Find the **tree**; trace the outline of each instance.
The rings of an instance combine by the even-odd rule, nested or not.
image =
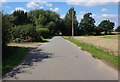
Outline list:
[[[45,11],[41,9],[39,9],[37,10],[30,11],[28,14],[28,17],[32,23],[36,26],[36,29],[41,28],[46,28],[50,31],[50,35],[54,35],[57,34],[61,25],[61,21],[60,17],[57,13],[50,11],[49,10]]]
[[[9,41],[11,38],[11,34],[12,28],[14,24],[12,23],[13,21],[12,17],[10,16],[12,15],[4,14],[2,12],[2,46],[6,46],[6,45]]]
[[[14,24],[17,25],[22,25],[28,23],[29,21],[27,17],[27,12],[25,12],[22,10],[16,10],[18,11],[14,11],[12,14],[14,17]]]
[[[91,17],[92,13],[87,13],[85,14],[84,15],[82,20],[81,18],[81,21],[79,25],[79,28],[81,33],[79,34],[89,34],[87,35],[93,34],[95,26],[94,22],[95,24],[95,20]]]
[[[120,32],[120,27],[119,25],[115,31],[117,32]]]
[[[113,29],[115,24],[113,23],[115,22],[111,22],[108,20],[104,20],[98,25],[102,30],[103,31],[104,31],[106,35],[108,32],[111,34],[111,32]]]
[[[49,38],[50,36],[50,31],[46,28],[38,28],[40,29],[36,29],[36,31],[39,37],[40,36],[44,38]]]
[[[64,20],[63,18],[64,26],[64,27],[62,31],[61,31],[63,35],[72,35],[72,13],[73,7],[71,8],[70,8],[68,13],[66,14]],[[76,16],[76,11],[73,12],[74,14],[73,13],[74,20],[73,18],[74,22],[74,30],[75,36],[77,34],[78,26],[78,22]]]
[[[96,29],[94,30],[97,35],[100,35],[102,31],[102,29],[98,26],[94,28]]]

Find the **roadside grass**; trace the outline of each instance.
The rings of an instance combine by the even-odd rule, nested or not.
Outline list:
[[[105,36],[102,38],[111,39],[118,39],[118,36],[114,35],[116,36]]]
[[[7,52],[4,51],[3,54],[3,56],[5,56],[3,60],[2,61],[2,75],[3,75],[11,70],[24,58],[27,53],[27,49],[22,47],[14,47],[8,46],[7,48]]]
[[[78,46],[83,47],[80,49],[87,51],[91,53],[94,58],[100,59],[110,62],[116,67],[120,67],[119,61],[118,61],[120,58],[120,56],[118,60],[118,58],[119,57],[112,54],[101,49],[95,47],[91,45],[84,43],[82,43],[74,39],[68,38],[63,36],[64,39],[68,40],[73,43],[77,45]]]

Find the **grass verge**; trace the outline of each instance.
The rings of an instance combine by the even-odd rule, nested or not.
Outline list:
[[[102,38],[111,39],[116,39],[117,41],[118,37],[119,36],[105,36]]]
[[[22,47],[9,47],[11,46],[7,47],[7,52],[4,51],[3,54],[2,69],[2,75],[3,75],[8,72],[12,69],[24,58],[27,53],[27,49]],[[4,54],[4,52],[5,52],[5,53]]]
[[[91,45],[84,43],[82,43],[74,39],[71,39],[63,36],[64,39],[68,40],[73,43],[77,45],[78,46],[83,47],[80,49],[87,51],[91,53],[94,58],[102,59],[103,60],[107,61],[111,63],[116,67],[120,67],[120,65],[118,61],[118,56],[116,56],[112,54],[101,49],[95,47]],[[119,58],[120,60],[120,57]]]

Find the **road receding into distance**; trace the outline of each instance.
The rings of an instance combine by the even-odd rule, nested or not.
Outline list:
[[[38,47],[37,49],[33,49],[27,56],[19,66],[9,73],[7,75],[5,78],[5,79],[10,80],[15,80],[13,79],[22,80],[118,80],[118,74],[117,70],[114,69],[105,64],[101,61],[97,59],[94,59],[90,54],[86,53],[80,49],[76,46],[59,36],[54,36],[50,41],[43,45]]]

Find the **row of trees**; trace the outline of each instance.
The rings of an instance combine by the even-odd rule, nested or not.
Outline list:
[[[11,14],[3,14],[3,11],[2,14],[2,28],[3,32],[2,30],[3,36],[3,45],[7,45],[5,44],[9,41],[19,42],[36,41],[41,41],[43,37],[44,38],[47,38],[54,35],[57,35],[61,26],[62,22],[62,19],[60,19],[60,16],[54,12],[50,11],[45,11],[41,9],[37,10],[34,10],[27,13],[27,12],[22,11],[18,10],[20,11],[15,11]]]
[[[54,12],[48,10],[46,11],[41,9],[33,10],[29,12],[19,11],[21,10],[15,11],[11,14],[3,14],[3,12],[1,12],[0,13],[2,13],[2,26],[3,32],[2,30],[3,36],[3,45],[4,45],[9,41],[19,42],[36,41],[41,41],[43,37],[44,38],[47,38],[51,36],[52,35],[59,35],[61,32],[63,36],[64,35],[71,36],[72,24],[72,12],[73,8],[71,8],[65,16],[65,18],[63,19],[60,18],[60,15]],[[83,35],[88,34],[86,35],[97,34],[101,34],[101,32],[105,32],[105,34],[109,33],[113,30],[114,26],[114,23],[109,21],[110,20],[103,20],[97,27],[95,24],[95,20],[91,17],[92,13],[88,13],[84,14],[83,18],[81,19],[80,24],[77,20],[76,15],[76,11],[74,11],[74,32],[75,34],[73,35]],[[119,31],[119,28],[116,30]]]
[[[114,24],[115,26],[114,22],[110,22],[109,20],[105,20],[101,21],[101,22],[97,27],[95,24],[95,20],[91,17],[92,13],[88,13],[84,14],[82,19],[81,20],[79,24],[76,18],[76,13],[74,10],[74,29],[75,35],[83,35],[88,34],[86,35],[97,34],[98,35],[102,33],[100,32],[105,32],[105,34],[106,34],[110,33],[110,35],[112,30],[113,32]],[[61,32],[65,35],[71,35],[71,30],[72,26],[71,28],[72,24],[71,26],[72,18],[72,12],[73,8],[72,7],[66,15],[64,19],[63,18],[64,24],[64,28],[63,26],[64,31]]]

